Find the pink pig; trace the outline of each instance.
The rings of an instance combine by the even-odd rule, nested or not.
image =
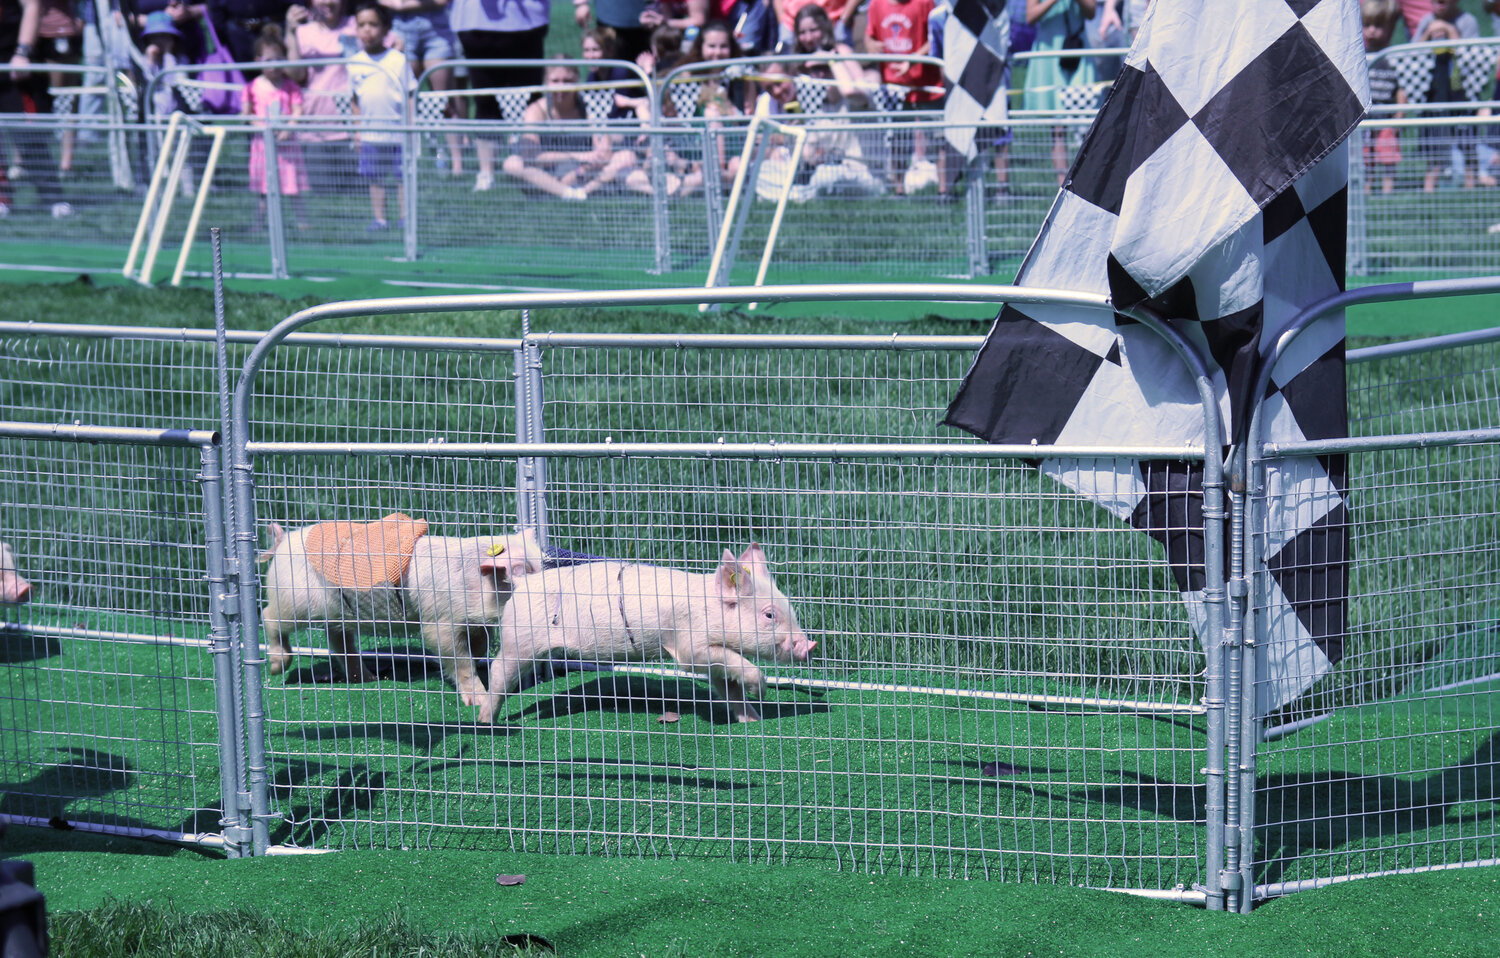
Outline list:
[[[799,627],[788,599],[777,588],[761,548],[753,543],[738,559],[727,549],[716,572],[700,576],[673,569],[614,562],[597,562],[556,569],[516,579],[515,591],[500,617],[499,651],[490,669],[488,698],[481,704],[479,721],[492,723],[507,694],[520,688],[524,678],[542,662],[556,655],[597,661],[659,660],[668,655],[684,668],[701,672],[727,700],[738,721],[747,722],[760,718],[750,699],[764,697],[765,676],[746,656],[785,662],[805,661],[815,645]]]
[[[266,603],[262,615],[271,674],[285,670],[292,658],[287,636],[299,628],[324,628],[333,654],[351,683],[374,680],[359,652],[358,634],[402,635],[418,629],[425,644],[439,658],[441,671],[452,679],[465,705],[479,704],[486,692],[475,669],[475,660],[489,655],[488,632],[495,626],[514,585],[542,569],[543,553],[531,529],[507,535],[463,538],[423,535],[415,542],[409,564],[398,581],[364,589],[341,587],[326,580],[309,557],[306,543],[311,527],[286,532],[272,523],[273,548],[265,557],[271,561],[265,580]]]
[[[13,554],[8,544],[0,541],[0,604],[20,604],[29,601],[31,584],[19,574],[18,567]]]

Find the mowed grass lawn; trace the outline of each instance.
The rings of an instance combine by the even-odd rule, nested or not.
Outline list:
[[[564,678],[517,698],[493,732],[474,729],[454,694],[430,674],[361,689],[315,681],[270,683],[276,840],[410,849],[220,862],[215,854],[76,832],[12,827],[0,850],[35,863],[61,928],[80,943],[92,920],[187,954],[1494,954],[1496,869],[1379,879],[1314,891],[1265,905],[1248,917],[1068,887],[1067,884],[1201,883],[1201,720],[953,706],[946,698],[882,692],[774,692],[767,721],[749,730],[731,725],[701,685],[638,677],[621,680],[590,672]],[[1496,693],[1488,685],[1431,700],[1397,700],[1343,710],[1266,760],[1259,772],[1273,787],[1256,815],[1277,869],[1260,880],[1326,876],[1433,863],[1423,855],[1441,843],[1467,843],[1466,859],[1497,857],[1488,844],[1496,796],[1489,732]],[[207,655],[170,646],[109,647],[109,662],[67,659],[66,644],[8,658],[0,720],[19,746],[33,727],[16,703],[38,698],[30,662],[65,662],[43,695],[67,727],[107,729],[130,753],[87,752],[52,765],[53,779],[4,782],[0,812],[45,817],[83,812],[128,827],[179,809],[181,830],[214,831],[210,809],[219,797]],[[210,316],[202,291],[154,293],[76,285],[14,289],[12,317],[198,326]],[[717,321],[674,313],[543,317],[572,328],[712,328]],[[299,305],[270,297],[233,296],[231,315],[248,327],[268,325]],[[973,851],[903,854],[881,847],[898,832],[918,847],[935,839],[964,848],[964,829],[974,829]],[[759,331],[863,328],[856,320],[753,319]],[[722,821],[746,841],[688,841],[683,819]],[[184,773],[175,784],[158,788],[134,772],[168,763]],[[786,839],[833,829],[859,836],[842,847]],[[971,332],[983,325],[933,316],[908,328]],[[474,330],[465,316],[425,320],[422,331]],[[1377,772],[1398,742],[1409,778]],[[515,316],[485,318],[485,334],[514,335]],[[984,743],[984,748],[914,749],[913,744]],[[593,835],[569,834],[567,821],[590,820]],[[51,792],[69,799],[53,810],[34,797]],[[968,817],[946,822],[929,811],[963,809]],[[503,834],[493,824],[498,805],[511,817]],[[527,876],[523,885],[496,884],[496,874]],[[146,681],[123,691],[120,674]]]

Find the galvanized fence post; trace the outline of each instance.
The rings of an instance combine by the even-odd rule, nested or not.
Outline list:
[[[258,598],[259,586],[255,564],[256,542],[253,462],[244,448],[248,430],[248,404],[236,402],[231,422],[232,476],[235,516],[234,553],[238,568],[238,597],[242,639],[243,691],[245,738],[245,788],[248,793],[253,855],[264,855],[269,845],[269,788],[265,738],[266,711],[263,684],[263,670],[266,660],[260,646]],[[247,387],[243,373],[236,387],[236,397]]]
[[[219,448],[205,446],[200,449],[202,461],[199,478],[203,491],[205,516],[206,579],[209,591],[210,635],[218,729],[221,813],[220,823],[227,857],[238,858],[246,854],[250,836],[239,802],[242,767],[240,745],[240,717],[234,677],[234,646],[231,622],[234,594],[229,584],[225,566],[226,549],[223,488]]]
[[[650,134],[649,160],[652,192],[651,199],[654,248],[654,263],[651,272],[659,275],[668,272],[671,266],[670,230],[667,203],[666,148],[663,135],[659,129]],[[653,127],[657,123],[653,117]]]
[[[703,159],[703,188],[707,229],[706,235],[711,238],[718,237],[722,228],[724,215],[723,202],[723,183],[720,167],[717,161],[719,141],[720,137],[710,124],[705,124],[700,131],[701,147]]]
[[[1368,183],[1363,149],[1348,149],[1348,186],[1346,268],[1346,275],[1361,277],[1369,275],[1366,192]],[[1361,138],[1374,136],[1370,131],[1360,127],[1353,136]]]
[[[414,101],[412,97],[406,97],[404,107],[406,117],[401,169],[402,188],[399,207],[402,230],[403,256],[408,261],[415,261],[418,256],[418,196],[420,163],[419,156],[422,139],[415,126]]]
[[[530,336],[530,309],[522,309],[522,347],[514,352],[516,367],[516,435],[518,443],[545,443],[545,426],[543,422],[543,390],[539,349]],[[517,504],[519,526],[534,529],[539,542],[544,548],[547,544],[547,523],[545,503],[545,457],[522,456],[517,458]]]
[[[1236,881],[1231,877],[1230,855],[1237,858],[1236,836],[1227,824],[1236,821],[1237,784],[1232,775],[1235,748],[1231,710],[1235,710],[1238,669],[1227,649],[1236,621],[1229,599],[1233,592],[1233,571],[1226,577],[1225,497],[1227,493],[1225,464],[1214,451],[1223,448],[1223,431],[1216,392],[1205,360],[1191,341],[1148,309],[1137,308],[1126,313],[1146,325],[1170,344],[1192,373],[1202,406],[1204,434],[1202,500],[1204,561],[1203,612],[1201,640],[1205,655],[1205,713],[1206,727],[1205,766],[1205,902],[1210,911],[1226,908],[1226,892],[1235,889]],[[1229,529],[1230,544],[1235,533]]]
[[[1227,819],[1226,786],[1228,772],[1226,764],[1226,699],[1225,682],[1226,664],[1223,624],[1210,621],[1204,631],[1205,681],[1204,700],[1206,732],[1204,775],[1205,779],[1205,861],[1204,866],[1206,905],[1210,910],[1225,910],[1223,872],[1227,839],[1225,824]],[[1205,577],[1211,581],[1213,570],[1223,570],[1225,566],[1221,534],[1228,513],[1225,508],[1226,494],[1222,475],[1211,478],[1208,466],[1217,459],[1206,451],[1202,509],[1205,535]],[[1222,582],[1216,586],[1205,584],[1205,604],[1209,609],[1226,607],[1228,593]],[[1223,619],[1227,621],[1230,612],[1224,610]]]
[[[1225,657],[1225,719],[1224,764],[1228,774],[1225,781],[1224,859],[1221,880],[1227,910],[1241,910],[1247,899],[1243,880],[1241,820],[1245,786],[1242,770],[1244,741],[1241,731],[1245,708],[1243,653],[1246,599],[1248,592],[1243,544],[1245,536],[1245,451],[1241,443],[1231,453],[1227,471],[1229,482],[1227,604],[1218,653]],[[1249,788],[1253,802],[1253,776]]]
[[[225,816],[233,818],[237,832],[236,849],[240,855],[249,854],[251,801],[247,786],[245,761],[246,735],[244,710],[243,665],[245,639],[237,594],[241,588],[238,559],[228,535],[235,527],[234,493],[223,477],[231,475],[230,438],[232,433],[231,396],[227,342],[227,321],[224,296],[221,229],[215,227],[210,230],[212,256],[215,335],[215,359],[221,441],[216,453],[218,457],[219,494],[223,509],[220,535],[224,588],[222,608],[228,639],[225,661],[227,674],[216,673],[216,684],[228,687],[216,689],[216,695],[228,695],[232,709],[230,726],[221,726],[221,748],[233,757],[233,792],[225,796]]]

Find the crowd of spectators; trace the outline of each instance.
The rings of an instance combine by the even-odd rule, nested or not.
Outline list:
[[[154,96],[140,104],[141,113],[180,110],[243,115],[262,125],[274,114],[307,120],[302,129],[278,136],[274,167],[280,193],[293,197],[363,180],[371,193],[371,231],[389,228],[385,195],[394,178],[400,215],[401,138],[378,128],[400,123],[418,75],[439,95],[467,84],[476,90],[526,89],[525,124],[565,124],[588,114],[578,84],[609,91],[609,119],[647,121],[655,109],[623,61],[656,78],[690,65],[692,97],[663,97],[666,116],[700,116],[711,126],[751,112],[763,96],[777,115],[857,113],[898,103],[908,110],[940,110],[945,94],[938,59],[952,0],[572,0],[575,20],[584,31],[581,59],[617,61],[580,75],[571,65],[541,68],[554,0],[107,0],[0,0],[0,56],[9,52],[13,71],[0,78],[0,113],[48,110],[50,89],[71,80],[24,69],[35,63],[104,65],[105,50],[133,50],[133,59],[108,64],[134,70]],[[734,178],[741,150],[727,123],[715,155],[704,155],[703,137],[678,137],[667,146],[663,181],[648,176],[646,139],[630,133],[522,135],[495,122],[491,132],[444,132],[433,158],[442,174],[473,177],[474,192],[493,190],[499,173],[532,192],[576,202],[607,189],[687,195]],[[1150,0],[1014,0],[1005,8],[1013,53],[1034,50],[1055,54],[1026,60],[1021,109],[1057,110],[1069,88],[1101,91],[1121,68],[1119,58],[1069,54],[1076,49],[1128,46]],[[1397,71],[1376,54],[1395,40],[1462,40],[1480,35],[1478,20],[1455,0],[1362,0],[1362,14],[1376,104],[1453,103],[1465,98],[1451,51],[1437,50],[1430,90],[1403,90]],[[885,155],[851,157],[850,140],[811,150],[798,178],[810,184],[820,155],[879,169],[882,188],[898,194],[934,184],[937,197],[951,196],[960,166],[943,140],[917,129],[884,144]],[[1429,127],[1418,138],[1424,190],[1454,171],[1464,186],[1494,185],[1498,156],[1473,127]],[[60,219],[73,214],[64,189],[73,166],[75,132],[64,134],[58,159],[47,136],[11,134],[0,172],[33,180],[38,204]],[[1400,139],[1392,132],[1369,138],[1365,148],[1375,188],[1391,192],[1402,157]],[[498,122],[505,118],[497,95],[447,96],[446,116]],[[1010,130],[979,130],[999,197],[1007,194]],[[268,190],[265,145],[255,137],[249,163],[249,189],[263,197]],[[1051,164],[1060,183],[1068,166],[1068,132],[1059,125],[1051,135]],[[188,103],[171,66],[198,64],[199,93]],[[717,62],[762,55],[796,57],[754,69],[713,67]],[[535,60],[529,66],[446,65],[461,60]],[[0,218],[11,212],[8,177],[0,177]],[[1500,0],[1483,0],[1484,10],[1500,25]],[[293,66],[251,69],[246,64],[283,62]],[[796,102],[808,90],[816,91],[816,103]]]

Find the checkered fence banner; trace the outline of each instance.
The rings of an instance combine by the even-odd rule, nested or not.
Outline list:
[[[1003,124],[1007,114],[1007,97],[1010,17],[1006,0],[954,0],[952,11],[945,24],[943,37],[944,71],[948,92],[945,108],[946,135],[954,149],[968,159],[977,155],[974,144],[977,126]]]
[[[1216,0],[1156,0],[1019,273],[1017,284],[1108,293],[1121,309],[1145,304],[1167,318],[1209,355],[1227,438],[1244,437],[1258,366],[1299,308],[1343,289],[1348,156],[1342,144],[1364,114],[1369,98],[1357,0],[1257,0],[1235,5],[1236,17],[1226,22]],[[949,408],[945,421],[994,442],[1089,445],[1202,443],[1204,435],[1197,389],[1167,343],[1122,315],[1062,307],[1005,306]],[[1261,648],[1256,713],[1263,715],[1292,701],[1342,657],[1347,588],[1348,526],[1345,461],[1340,458],[1287,463],[1273,473],[1265,528],[1269,639]],[[1204,637],[1201,465],[1044,460],[1041,470],[1162,543],[1198,634]],[[1262,415],[1274,442],[1346,435],[1342,315],[1321,320],[1277,363]]]
[[[1500,46],[1468,44],[1455,44],[1454,50],[1446,52],[1428,47],[1413,49],[1391,48],[1382,56],[1396,72],[1398,83],[1409,103],[1424,104],[1428,102],[1440,64],[1444,69],[1452,71],[1451,89],[1460,90],[1468,101],[1482,101],[1500,58]]]

